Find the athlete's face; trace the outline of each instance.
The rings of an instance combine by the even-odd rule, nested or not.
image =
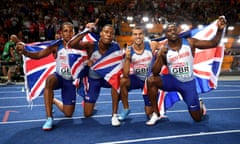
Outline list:
[[[100,31],[101,41],[105,44],[109,44],[114,40],[115,32],[113,28],[114,27],[109,26],[105,26],[105,28],[104,26],[101,32]]]
[[[170,26],[169,24],[166,30],[165,34],[168,40],[177,40],[178,38],[178,30],[176,26],[177,25],[171,24]]]
[[[64,41],[68,42],[74,35],[74,30],[72,25],[63,25],[62,30],[62,37]]]
[[[133,29],[132,31],[132,35],[133,43],[137,45],[139,45],[143,43],[144,39],[144,34],[142,29]]]

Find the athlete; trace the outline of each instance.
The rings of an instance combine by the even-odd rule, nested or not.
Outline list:
[[[128,100],[128,92],[135,89],[139,89],[143,90],[145,80],[149,71],[151,62],[152,60],[154,50],[155,51],[157,44],[156,42],[152,42],[146,41],[144,39],[144,32],[143,28],[137,26],[132,29],[132,45],[127,47],[125,51],[125,58],[123,66],[123,76],[122,76],[120,81],[121,99],[123,104],[123,108],[124,108],[119,115],[119,120],[125,120],[128,115],[130,111]],[[148,117],[151,113],[152,115],[152,108],[149,100],[147,95],[143,95],[143,99],[145,104],[145,112],[147,116]]]
[[[115,32],[114,28],[110,25],[106,24],[102,29],[100,33],[100,37],[98,41],[94,42],[84,42],[81,40],[82,38],[80,35],[69,42],[69,46],[76,49],[82,49],[84,48],[88,50],[89,57],[88,62],[89,69],[87,77],[87,91],[85,91],[84,98],[84,115],[85,117],[89,117],[93,115],[95,105],[100,93],[101,88],[111,88],[112,101],[115,103],[119,100],[119,96],[116,89],[111,86],[109,82],[104,79],[104,77],[92,69],[93,64],[101,59],[101,58],[106,57],[111,57],[111,52],[109,55],[109,51],[114,49],[119,57],[121,57],[122,53],[119,46],[116,42],[113,41],[115,36]],[[112,105],[112,126],[119,126],[120,124],[117,117],[117,105]],[[94,23],[90,23],[87,27],[90,29],[95,29],[94,27]],[[113,81],[119,81],[117,78],[115,79],[110,79]]]
[[[159,119],[159,116],[157,102],[157,93],[159,89],[166,91],[178,91],[182,95],[183,99],[187,106],[190,114],[194,121],[198,122],[202,120],[202,117],[206,110],[203,102],[199,100],[198,94],[196,90],[196,86],[194,77],[193,73],[193,69],[194,55],[196,48],[203,49],[213,48],[217,46],[221,39],[224,27],[226,26],[226,21],[224,16],[220,16],[217,23],[218,29],[215,36],[212,40],[199,40],[195,38],[180,38],[178,34],[178,30],[176,24],[169,24],[166,29],[165,34],[168,41],[164,47],[159,50],[157,57],[153,65],[152,70],[152,76],[149,77],[147,81],[148,95],[150,100],[153,107],[153,112],[152,116],[150,120],[145,123],[148,125],[155,125]],[[167,66],[170,74],[164,75],[158,75],[163,65]],[[184,73],[179,71],[176,69],[184,69]]]
[[[64,22],[62,25],[61,30],[62,40],[60,44],[55,44],[57,45],[50,46],[38,52],[30,52],[25,50],[24,48],[24,44],[22,43],[18,43],[17,46],[17,50],[24,55],[33,59],[40,59],[49,55],[52,54],[56,60],[56,72],[48,76],[46,80],[46,82],[44,90],[44,97],[45,107],[47,119],[45,123],[43,124],[42,129],[48,131],[48,130],[52,130],[53,126],[52,104],[54,104],[63,112],[66,117],[70,117],[72,116],[75,109],[76,97],[76,89],[74,85],[73,84],[73,80],[71,75],[69,66],[68,61],[68,55],[66,45],[69,40],[74,36],[74,28],[71,22]],[[58,100],[59,99],[54,98],[54,90],[56,90],[57,89],[61,89],[62,94],[61,92],[62,101]]]

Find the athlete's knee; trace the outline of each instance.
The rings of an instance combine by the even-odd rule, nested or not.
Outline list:
[[[63,112],[65,117],[72,117],[74,110],[73,108],[69,109],[70,108],[63,108]]]
[[[90,117],[93,115],[94,105],[96,104],[92,103],[85,102],[84,107],[84,116],[86,117]]]
[[[154,76],[151,76],[147,78],[147,85],[149,86],[153,85],[155,80]]]
[[[190,110],[189,112],[190,112],[192,119],[196,122],[198,122],[202,121],[202,115],[201,110],[193,111]]]
[[[92,112],[84,112],[84,117],[91,117],[92,116]]]
[[[122,87],[127,86],[127,85],[129,82],[129,78],[127,77],[122,77],[120,80],[120,86]]]
[[[64,113],[65,117],[72,117],[73,113]]]
[[[72,117],[73,113],[74,113],[74,109],[76,108],[73,107],[69,108],[68,106],[68,108],[64,107],[63,110],[64,116],[67,117]]]
[[[56,78],[53,76],[49,76],[46,80],[45,88],[53,88],[56,81]]]

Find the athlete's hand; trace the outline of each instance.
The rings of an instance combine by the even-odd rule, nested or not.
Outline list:
[[[164,58],[167,52],[167,47],[164,46],[160,48],[157,55],[160,56],[164,56]]]
[[[96,31],[97,28],[97,24],[99,20],[98,18],[94,21],[96,22],[87,23],[85,27],[85,28],[90,29],[88,30],[92,32]]]
[[[131,59],[131,48],[129,47],[127,47],[125,51],[125,56],[127,59]]]
[[[159,49],[159,42],[155,41],[151,41],[150,46],[151,44],[151,48],[153,53],[157,50]]]
[[[225,27],[227,22],[225,18],[225,16],[219,16],[217,24],[218,25],[218,29],[223,30]]]

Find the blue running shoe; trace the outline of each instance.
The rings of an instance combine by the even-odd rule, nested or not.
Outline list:
[[[124,111],[123,109],[119,115],[118,119],[121,120],[125,120],[127,116],[128,116],[131,111],[130,109],[124,109]]]
[[[48,117],[42,128],[42,130],[47,131],[48,131],[52,130],[53,124],[53,118],[52,117]]]

